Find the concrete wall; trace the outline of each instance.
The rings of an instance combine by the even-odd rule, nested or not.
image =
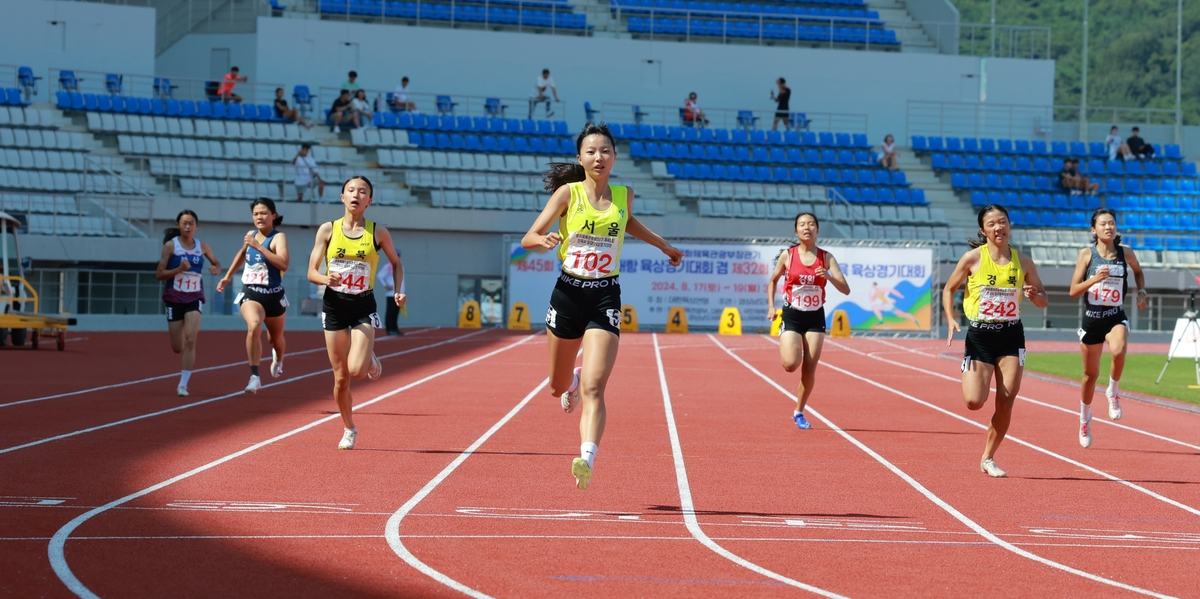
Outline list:
[[[229,49],[229,66],[238,66],[240,74],[253,81],[259,81],[257,66],[257,46],[255,33],[245,34],[191,34],[184,37],[155,59],[154,70],[155,75],[175,78],[210,79],[217,75],[211,71],[211,53],[214,48]]]

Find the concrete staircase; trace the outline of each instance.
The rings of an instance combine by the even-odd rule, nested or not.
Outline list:
[[[926,199],[932,207],[942,209],[951,228],[973,230],[977,228],[976,216],[969,203],[960,199],[949,183],[948,177],[944,180],[934,173],[927,158],[923,159],[917,157],[911,148],[900,149],[897,165],[905,174],[912,187],[924,190]]]
[[[868,10],[876,10],[887,27],[896,31],[897,38],[902,42],[901,52],[934,53],[939,53],[933,40],[924,30],[921,24],[915,22],[909,13],[903,0],[869,0]]]

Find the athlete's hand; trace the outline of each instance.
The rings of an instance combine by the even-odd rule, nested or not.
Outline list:
[[[253,248],[261,252],[263,248],[256,238],[257,234],[257,230],[252,230],[245,235],[244,240],[244,244],[249,247]]]
[[[1033,300],[1039,293],[1032,285],[1026,284],[1023,288],[1023,293],[1026,299]]]
[[[1097,269],[1096,273],[1092,279],[1097,283],[1106,280],[1109,276],[1109,268],[1106,264]]]
[[[776,310],[773,305],[768,305],[768,321],[772,323],[776,320],[781,318],[782,312]]]
[[[394,293],[394,300],[398,308],[399,307],[403,307],[406,303],[407,299],[407,295],[402,293]]]
[[[815,276],[828,279],[829,275],[829,270],[822,266],[820,266],[816,268],[815,267],[814,272]]]
[[[339,286],[343,275],[339,272],[328,273],[326,287],[334,287]]]
[[[554,232],[551,232],[542,237],[541,246],[547,249],[553,249],[559,245],[562,240],[559,234]]]
[[[680,266],[682,259],[687,255],[673,246],[669,245],[662,252],[668,256],[670,265],[674,267]]]
[[[210,265],[209,270],[212,275],[217,275],[221,274],[221,269],[216,265]]]
[[[187,271],[191,269],[191,263],[185,260],[181,262],[173,272],[173,274],[177,275]]]
[[[217,282],[216,288],[217,292],[223,292],[225,288],[229,285],[231,281],[228,277],[224,277]]]
[[[961,331],[959,324],[955,320],[951,319],[948,322],[948,331],[947,346],[950,347],[955,332]]]
[[[1139,291],[1137,294],[1137,309],[1142,310],[1147,309],[1147,294],[1143,291]]]

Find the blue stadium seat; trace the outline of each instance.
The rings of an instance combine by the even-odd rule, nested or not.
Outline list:
[[[999,170],[999,161],[998,157],[991,155],[987,155],[982,157],[982,167],[984,170],[993,171]]]
[[[1046,142],[1038,140],[1039,141],[1031,141],[1031,149],[1030,153],[1035,156],[1045,156],[1049,155],[1047,148]]]
[[[951,183],[953,188],[970,188],[977,187],[969,183],[967,174],[963,173],[953,173],[951,176]]]
[[[1013,157],[1009,156],[1001,156],[998,160],[998,170],[1006,172],[1012,172],[1017,171]]]
[[[1003,204],[1003,193],[999,191],[987,191],[987,202],[990,204]]]
[[[997,189],[1003,187],[1000,176],[998,174],[990,173],[985,175],[984,180],[984,187],[991,189]]]
[[[1003,193],[1003,198],[1002,205],[1007,207],[1020,206],[1020,200],[1018,192],[1012,191],[1008,191]]]
[[[964,168],[967,170],[973,171],[984,170],[983,159],[978,155],[972,154],[966,156]]]
[[[861,201],[865,203],[878,203],[881,201],[878,197],[876,189],[872,187],[865,187],[857,190]],[[856,188],[847,188],[851,190]]]
[[[1012,142],[1013,146],[1013,153],[1024,156],[1027,156],[1031,154],[1030,142],[1027,140],[1017,140]]]
[[[1017,189],[1018,187],[1016,176],[1012,174],[1002,174],[1001,177],[1001,183],[1000,187],[1004,189]]]
[[[1102,142],[1090,142],[1088,145],[1088,155],[1092,157],[1105,158],[1108,154]]]
[[[947,152],[958,153],[963,151],[962,144],[960,138],[952,137],[946,137],[944,140],[944,147]]]
[[[915,152],[925,152],[929,150],[926,136],[912,136],[911,139],[912,143],[912,147]]]
[[[996,144],[994,139],[986,138],[981,138],[979,141],[980,148],[980,152],[987,154],[993,154],[997,152],[996,148]]]
[[[807,169],[800,167],[791,167],[789,170],[789,179],[794,183],[808,183]]]
[[[980,173],[970,173],[968,176],[968,188],[973,188],[980,189],[986,187],[985,182],[984,175]]]
[[[1066,142],[1051,142],[1051,155],[1057,157],[1064,157],[1069,156],[1068,146]]]
[[[1070,142],[1067,155],[1077,158],[1085,158],[1088,156],[1087,145],[1083,142]]]
[[[1014,154],[1014,147],[1012,141],[1008,139],[1001,139],[996,141],[996,146],[997,152],[1004,154]]]

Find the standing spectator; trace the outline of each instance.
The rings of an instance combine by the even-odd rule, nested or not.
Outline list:
[[[356,93],[351,105],[351,109],[355,114],[356,117],[361,117],[361,121],[365,127],[372,122],[373,116],[372,108],[366,97],[365,91],[360,89]]]
[[[698,105],[697,96],[696,92],[691,92],[685,102],[685,110],[684,117],[685,121],[695,127],[702,127],[708,125],[708,121],[704,112]]]
[[[1150,159],[1154,158],[1154,147],[1150,144],[1146,143],[1140,136],[1140,131],[1138,127],[1133,127],[1131,137],[1126,140],[1126,147],[1129,151],[1129,154],[1139,159]]]
[[[290,108],[285,98],[285,93],[283,88],[277,88],[275,92],[274,109],[278,118],[285,119],[297,123],[310,129],[315,125],[300,117],[298,109]]]
[[[771,99],[777,102],[777,108],[772,128],[773,131],[777,129],[778,124],[782,121],[785,125],[785,129],[790,129],[792,124],[790,114],[789,102],[791,90],[786,84],[786,80],[781,76],[777,81],[778,91],[772,90],[771,95]]]
[[[892,171],[897,170],[897,158],[898,154],[894,145],[894,139],[891,134],[887,134],[882,142],[877,158],[880,165]]]
[[[297,201],[304,202],[305,194],[315,186],[317,190],[317,200],[322,200],[324,191],[325,183],[319,174],[316,162],[311,155],[311,144],[303,144],[292,162],[296,169],[294,181],[295,189],[298,195]]]
[[[531,104],[530,109],[530,118],[532,118],[533,111],[537,103],[545,101],[546,118],[554,117],[555,111],[546,92],[548,88],[552,94],[555,102],[560,102],[554,81],[551,76],[549,69],[543,69],[541,76],[537,80],[536,87],[537,95]]]
[[[386,331],[388,335],[403,336],[404,333],[398,329],[398,317],[401,310],[393,301],[385,301],[386,309],[384,322]],[[385,261],[384,265],[380,267],[377,276],[378,283],[387,291],[389,298],[395,293],[394,271],[390,263]],[[399,286],[399,293],[405,293],[405,281],[402,279]],[[398,248],[397,255],[400,255]]]
[[[409,100],[409,78],[406,76],[401,78],[401,83],[397,85],[392,95],[392,104],[395,109],[415,113],[417,110],[415,103]]]
[[[342,89],[350,91],[352,95],[361,89],[360,85],[356,83],[357,75],[356,71],[350,71],[348,74],[348,80],[342,84]]]
[[[233,66],[227,74],[223,78],[223,80],[218,89],[218,94],[223,102],[227,102],[242,103],[242,98],[238,95],[233,93],[234,88],[238,82],[246,82],[248,77],[240,76],[238,66]]]
[[[342,89],[339,96],[333,103],[329,115],[329,120],[333,123],[332,133],[341,133],[340,124],[346,122],[353,124],[356,128],[360,126],[358,115],[353,109],[352,102],[349,89]]]

